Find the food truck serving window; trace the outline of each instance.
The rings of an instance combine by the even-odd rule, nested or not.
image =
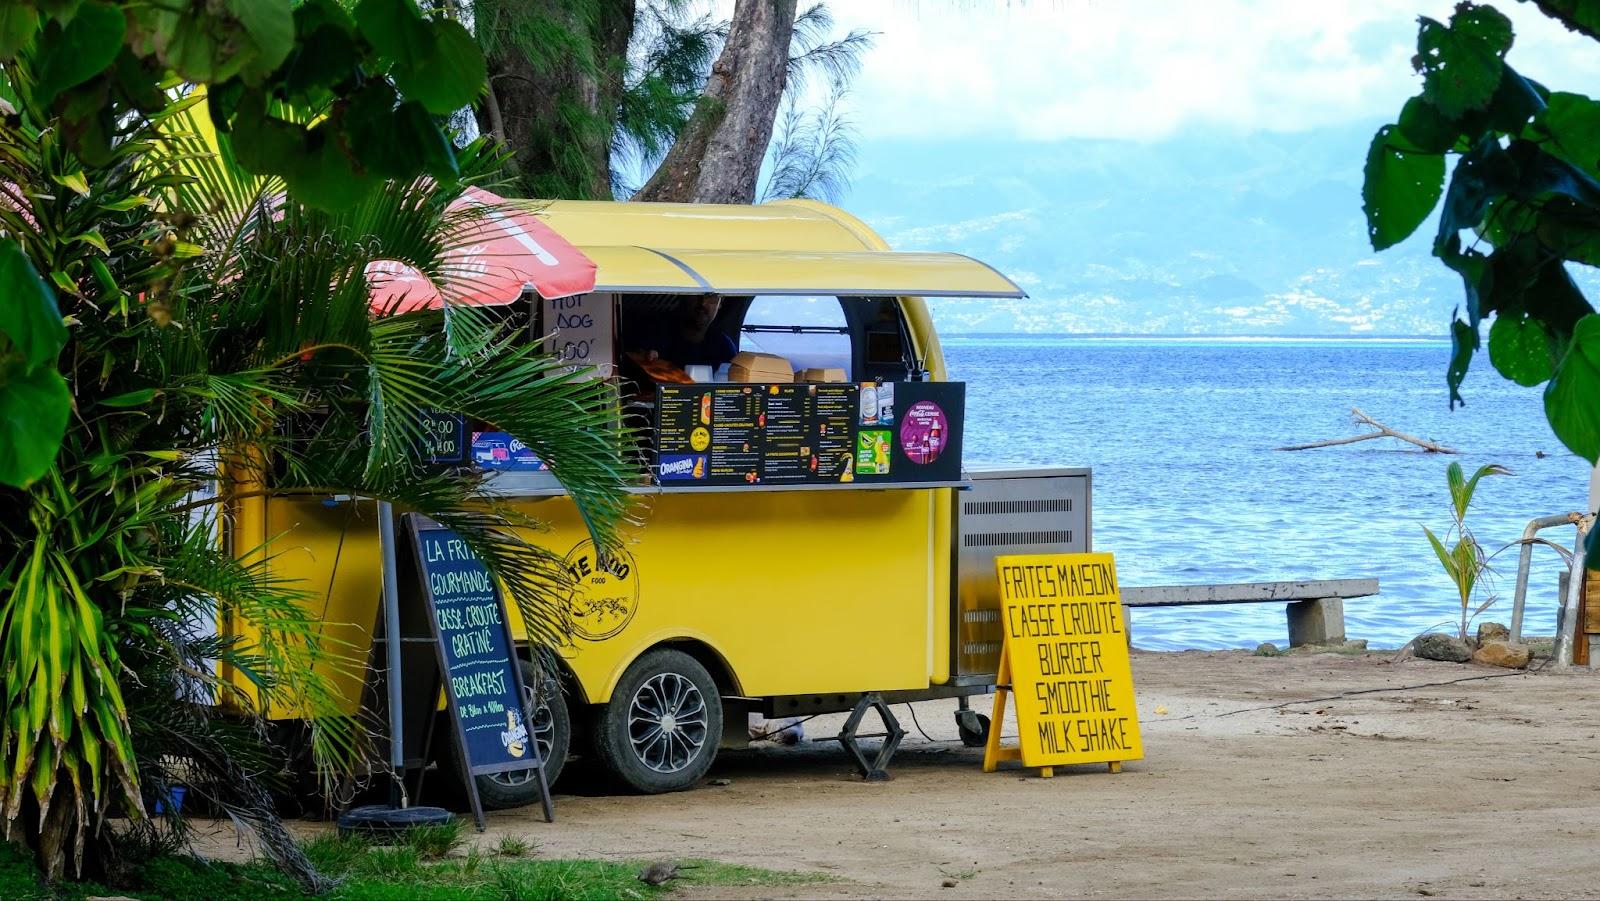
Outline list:
[[[832,369],[840,370],[845,381],[853,376],[851,333],[839,299],[829,296],[759,296],[751,299],[741,328],[739,350],[771,354],[787,359],[795,371]]]

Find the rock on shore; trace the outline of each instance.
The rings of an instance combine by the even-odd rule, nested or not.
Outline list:
[[[1516,669],[1525,668],[1529,663],[1531,654],[1528,646],[1520,643],[1516,644],[1501,640],[1491,640],[1483,643],[1471,656],[1472,663]]]
[[[1414,651],[1419,658],[1447,662],[1464,663],[1471,659],[1473,651],[1459,637],[1442,633],[1429,633],[1419,637],[1415,642]]]

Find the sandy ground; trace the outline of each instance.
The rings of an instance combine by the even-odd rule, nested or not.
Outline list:
[[[981,751],[956,742],[951,701],[917,704],[917,719],[933,740],[920,736],[904,706],[895,707],[910,734],[892,767],[893,782],[869,785],[856,779],[843,752],[830,740],[722,753],[707,785],[691,792],[653,798],[557,794],[557,825],[546,825],[530,810],[492,814],[485,844],[509,832],[534,839],[542,857],[699,858],[832,875],[830,882],[752,889],[682,885],[684,898],[767,897],[1594,897],[1600,888],[1600,676],[1587,671],[1522,673],[1369,655],[1256,657],[1240,652],[1136,653],[1134,666],[1146,756],[1113,776],[1104,766],[1071,768],[1046,781],[1015,768],[982,774]],[[823,717],[806,724],[812,739],[835,734],[843,717]]]

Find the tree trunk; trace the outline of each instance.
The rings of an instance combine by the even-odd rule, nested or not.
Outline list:
[[[636,0],[589,0],[583,4],[559,0],[508,0],[496,21],[478,23],[479,29],[499,29],[484,42],[494,51],[488,57],[491,95],[479,112],[480,129],[502,138],[513,152],[512,166],[526,196],[547,198],[612,199],[610,155],[617,104],[622,91],[626,55],[634,24]],[[548,56],[531,57],[529,49],[535,39]],[[517,36],[536,30],[542,35],[536,39]],[[550,34],[561,34],[562,41],[549,40]]]
[[[676,140],[654,175],[633,199],[647,201],[726,203],[752,203],[785,85],[797,0],[737,0],[727,39],[686,128]]]

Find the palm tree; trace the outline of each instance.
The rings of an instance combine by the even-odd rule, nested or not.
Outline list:
[[[62,446],[40,479],[0,493],[0,655],[7,663],[0,702],[0,824],[34,851],[48,876],[61,876],[73,854],[76,872],[108,866],[117,840],[105,820],[120,811],[135,825],[121,838],[184,837],[172,803],[158,828],[147,817],[176,782],[255,830],[264,847],[315,889],[318,880],[274,816],[267,790],[281,766],[265,746],[259,727],[268,708],[295,710],[311,725],[313,757],[329,779],[348,771],[366,749],[363,723],[341,715],[328,672],[364,665],[367,651],[327,641],[307,601],[320,588],[281,580],[267,548],[228,546],[225,505],[247,494],[347,494],[379,499],[425,514],[458,532],[504,583],[538,641],[556,638],[567,575],[558,556],[527,541],[520,530],[537,524],[487,498],[476,472],[427,470],[414,462],[425,408],[481,418],[524,441],[547,461],[577,502],[598,542],[611,543],[626,513],[624,460],[616,397],[601,383],[563,372],[521,333],[482,310],[455,303],[473,276],[452,265],[452,249],[473,238],[474,215],[447,209],[463,185],[499,168],[502,158],[485,142],[461,152],[461,181],[394,183],[350,208],[330,214],[285,196],[278,179],[252,176],[236,164],[226,136],[213,146],[193,108],[202,98],[171,98],[160,112],[121,121],[110,160],[83,161],[67,149],[56,123],[26,108],[0,122],[0,262],[12,273],[43,278],[69,327],[58,367],[74,403]],[[446,298],[445,309],[374,317],[366,268],[375,260],[402,261],[432,278]],[[21,60],[5,69],[0,92],[32,75]],[[193,626],[221,619],[237,625],[219,636]],[[241,679],[218,678],[219,662]]]

